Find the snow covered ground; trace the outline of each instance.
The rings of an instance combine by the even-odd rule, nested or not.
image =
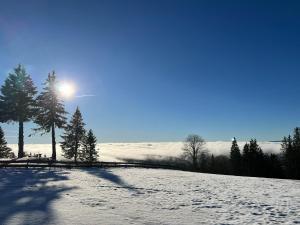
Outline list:
[[[97,148],[100,150],[100,160],[105,161],[122,161],[122,159],[139,159],[152,158],[177,157],[182,154],[182,150],[183,142],[151,142],[149,143],[104,143],[98,144]],[[206,148],[209,152],[217,155],[220,154],[228,154],[231,146],[231,142],[219,141],[215,142],[206,142]],[[28,144],[24,146],[26,152],[46,154],[48,157],[51,156],[51,145],[47,144]],[[279,142],[259,142],[259,144],[265,152],[272,152],[279,153],[281,146]],[[57,153],[58,159],[64,159],[61,155],[61,150],[59,145],[57,145]],[[10,145],[14,151],[17,156],[17,145]],[[245,142],[239,142],[240,149],[242,149]]]
[[[35,169],[10,169],[0,169],[0,225],[13,224],[31,225],[40,224],[74,224],[79,225],[112,224],[116,225],[139,224],[176,224],[180,225],[189,224],[300,224],[300,181],[215,175],[158,169],[117,168],[109,169],[50,169],[39,170]]]

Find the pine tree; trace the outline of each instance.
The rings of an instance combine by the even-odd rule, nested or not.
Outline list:
[[[262,151],[262,150],[257,143],[256,139],[251,139],[249,145],[247,143],[244,148],[245,156],[243,153],[243,157],[245,161],[246,171],[246,175],[253,176],[263,176],[265,171],[264,168],[264,155]]]
[[[282,141],[281,148],[283,155],[283,160],[284,166],[286,173],[287,177],[292,178],[294,177],[295,166],[294,159],[294,152],[292,139],[290,135],[288,137],[284,137]]]
[[[294,157],[295,171],[295,177],[293,178],[300,179],[300,128],[298,127],[297,126],[294,130],[293,140],[292,141],[294,153]]]
[[[7,145],[6,139],[5,141],[4,133],[1,127],[0,128],[0,158],[12,158],[14,155],[11,149],[11,147],[10,149]]]
[[[233,138],[230,154],[230,159],[233,171],[233,172],[235,175],[239,175],[241,172],[241,162],[242,158],[241,155],[240,150],[235,137],[234,136],[234,140]]]
[[[248,143],[247,143],[244,145],[242,157],[243,167],[243,174],[246,175],[250,175],[250,149],[249,149],[250,147]]]
[[[34,103],[35,105],[34,97],[37,92],[33,82],[30,76],[26,72],[25,68],[20,65],[14,69],[14,73],[9,74],[1,88],[1,92],[0,99],[2,111],[0,113],[0,120],[3,122],[18,122],[19,124],[18,158],[24,157],[24,122],[30,121],[34,115]]]
[[[288,137],[284,137],[282,143],[282,148],[286,173],[289,178],[300,179],[300,127],[295,127],[293,137],[289,136]]]
[[[5,118],[6,114],[5,105],[2,99],[1,98],[1,94],[0,97],[0,123],[6,122]]]
[[[80,159],[82,160],[87,161],[91,163],[97,161],[98,154],[96,148],[97,140],[91,129],[90,129],[87,135],[85,135],[82,144],[82,149],[80,153]]]
[[[37,109],[34,121],[40,127],[33,130],[38,131],[42,131],[45,133],[51,132],[52,140],[52,160],[56,160],[56,147],[55,128],[63,128],[66,123],[66,118],[65,116],[67,113],[64,108],[62,101],[58,98],[57,89],[57,82],[54,70],[51,75],[50,72],[46,81],[44,84],[45,86],[43,90],[36,100]]]
[[[71,119],[70,123],[66,126],[65,130],[64,135],[61,136],[63,140],[61,143],[61,147],[63,152],[63,156],[69,159],[70,159],[74,158],[75,164],[77,161],[80,147],[81,147],[83,140],[85,136],[85,131],[84,127],[85,125],[82,118],[82,115],[78,107],[77,108]]]

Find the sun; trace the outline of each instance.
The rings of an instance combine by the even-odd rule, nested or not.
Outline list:
[[[70,83],[72,82],[63,81],[61,82],[60,82],[57,89],[58,89],[58,92],[61,97],[66,98],[70,98],[74,96],[75,92],[75,88],[74,84]]]

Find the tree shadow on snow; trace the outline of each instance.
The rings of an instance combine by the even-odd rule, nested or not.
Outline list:
[[[122,188],[124,188],[130,191],[133,191],[137,193],[137,194],[141,193],[137,190],[140,188],[133,187],[135,186],[129,184],[123,180],[120,176],[113,174],[110,170],[101,168],[100,169],[96,168],[92,168],[90,169],[86,169],[85,171],[92,175],[99,177],[99,178],[107,180],[113,183]]]
[[[73,188],[60,185],[56,187],[55,182],[60,181],[67,180],[66,172],[44,169],[13,169],[0,169],[0,224],[11,224],[9,223],[26,225],[49,224],[54,222],[55,216],[51,207],[51,204],[54,200],[59,199],[62,193],[71,190]],[[51,181],[54,182],[51,186],[46,184]]]

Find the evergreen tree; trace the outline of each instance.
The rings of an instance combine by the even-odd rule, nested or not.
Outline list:
[[[291,178],[294,177],[295,166],[294,159],[294,152],[292,140],[291,136],[289,135],[288,137],[284,137],[282,141],[281,148],[281,149],[283,153],[283,162],[285,170],[287,177]]]
[[[230,154],[230,160],[232,167],[233,172],[235,175],[239,175],[241,172],[241,162],[242,158],[241,155],[240,150],[235,137],[234,136],[232,143]]]
[[[6,139],[5,141],[4,133],[1,127],[0,128],[0,158],[12,158],[14,155],[11,149],[11,147],[10,149],[7,145]]]
[[[286,174],[289,178],[300,179],[300,128],[298,127],[294,129],[294,132],[293,137],[289,136],[288,137],[284,137],[282,143],[282,147],[284,162]]]
[[[242,160],[243,164],[243,175],[249,175],[250,173],[250,147],[248,143],[246,143],[243,148]]]
[[[249,145],[247,142],[245,145],[243,151],[243,158],[244,174],[248,176],[264,176],[265,174],[265,158],[264,154],[261,149],[257,143],[256,139],[251,139]]]
[[[4,117],[6,116],[5,104],[4,103],[2,99],[1,98],[1,94],[0,97],[0,123],[5,122],[6,121]]]
[[[90,129],[87,135],[84,136],[82,144],[82,149],[80,153],[80,159],[86,161],[91,162],[89,163],[97,161],[98,154],[96,148],[97,140],[91,129]]]
[[[30,75],[27,74],[25,68],[19,64],[14,70],[14,72],[9,74],[1,88],[0,103],[1,104],[0,121],[5,122],[19,122],[18,154],[18,158],[24,157],[24,122],[30,121],[34,115],[34,103],[35,105],[34,97],[37,92]]]
[[[33,129],[36,131],[42,131],[45,133],[51,132],[52,138],[52,160],[56,160],[56,147],[55,128],[63,128],[66,123],[66,118],[65,116],[67,113],[64,108],[62,101],[58,98],[57,87],[57,82],[54,70],[51,75],[50,72],[46,81],[44,84],[45,86],[43,90],[36,100],[37,109],[36,114],[34,121],[36,123],[39,125],[39,128]]]
[[[66,126],[65,130],[64,135],[61,136],[63,140],[61,143],[61,147],[63,152],[63,156],[71,160],[73,157],[76,164],[79,153],[79,150],[82,144],[83,140],[85,136],[85,131],[84,127],[85,125],[82,118],[82,115],[78,107],[77,108],[71,119],[70,123]]]
[[[293,145],[294,155],[295,173],[295,177],[296,179],[300,179],[300,128],[298,127],[297,126],[294,130],[293,141],[292,140]]]

